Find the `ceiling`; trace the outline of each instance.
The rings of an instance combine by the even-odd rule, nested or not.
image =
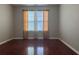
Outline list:
[[[59,4],[11,4],[14,6],[48,6],[57,5]]]

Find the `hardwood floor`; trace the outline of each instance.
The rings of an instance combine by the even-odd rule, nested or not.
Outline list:
[[[56,39],[50,40],[35,40],[37,39],[33,40],[29,40],[25,39],[27,40],[21,40],[16,39],[12,40],[2,45],[0,45],[0,55],[30,55],[28,54],[35,55],[78,55],[70,49],[60,41]]]

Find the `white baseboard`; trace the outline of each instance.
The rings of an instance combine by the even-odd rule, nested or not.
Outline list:
[[[79,51],[78,51],[66,42],[64,40],[60,39],[59,40],[72,50],[79,55]]]
[[[49,37],[49,39],[59,39],[61,38],[53,37]],[[12,38],[15,39],[23,39],[23,37],[14,37],[16,38]],[[28,39],[34,39],[34,37],[28,37]],[[38,37],[38,39],[43,39],[43,37]]]
[[[14,39],[11,39],[13,38],[6,40],[2,42],[0,42],[0,46],[1,45]]]
[[[59,39],[61,38],[55,37],[49,37],[49,39]]]
[[[15,37],[12,39],[23,39],[23,37]]]
[[[28,39],[34,39],[34,37],[28,37]],[[38,39],[43,39],[43,37],[38,37]]]
[[[16,38],[12,38],[15,39],[23,39],[23,37],[14,37]],[[34,37],[28,37],[28,39],[34,39]],[[38,39],[43,39],[43,37],[38,37]]]

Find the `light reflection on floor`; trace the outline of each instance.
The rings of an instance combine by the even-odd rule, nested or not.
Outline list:
[[[37,55],[43,55],[44,53],[44,48],[42,47],[37,47]]]
[[[34,55],[34,47],[31,47],[31,46],[27,48],[28,55]]]
[[[36,52],[36,55],[44,55],[44,47],[39,46],[37,47],[29,46],[27,49],[27,54],[30,55],[34,55]]]

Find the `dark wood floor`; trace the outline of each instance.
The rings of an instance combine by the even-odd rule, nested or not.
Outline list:
[[[21,40],[15,39],[13,40],[12,40],[2,45],[0,45],[0,55],[27,55],[32,54],[37,55],[41,54],[39,55],[78,55],[70,49],[60,41],[56,39],[50,40]]]

